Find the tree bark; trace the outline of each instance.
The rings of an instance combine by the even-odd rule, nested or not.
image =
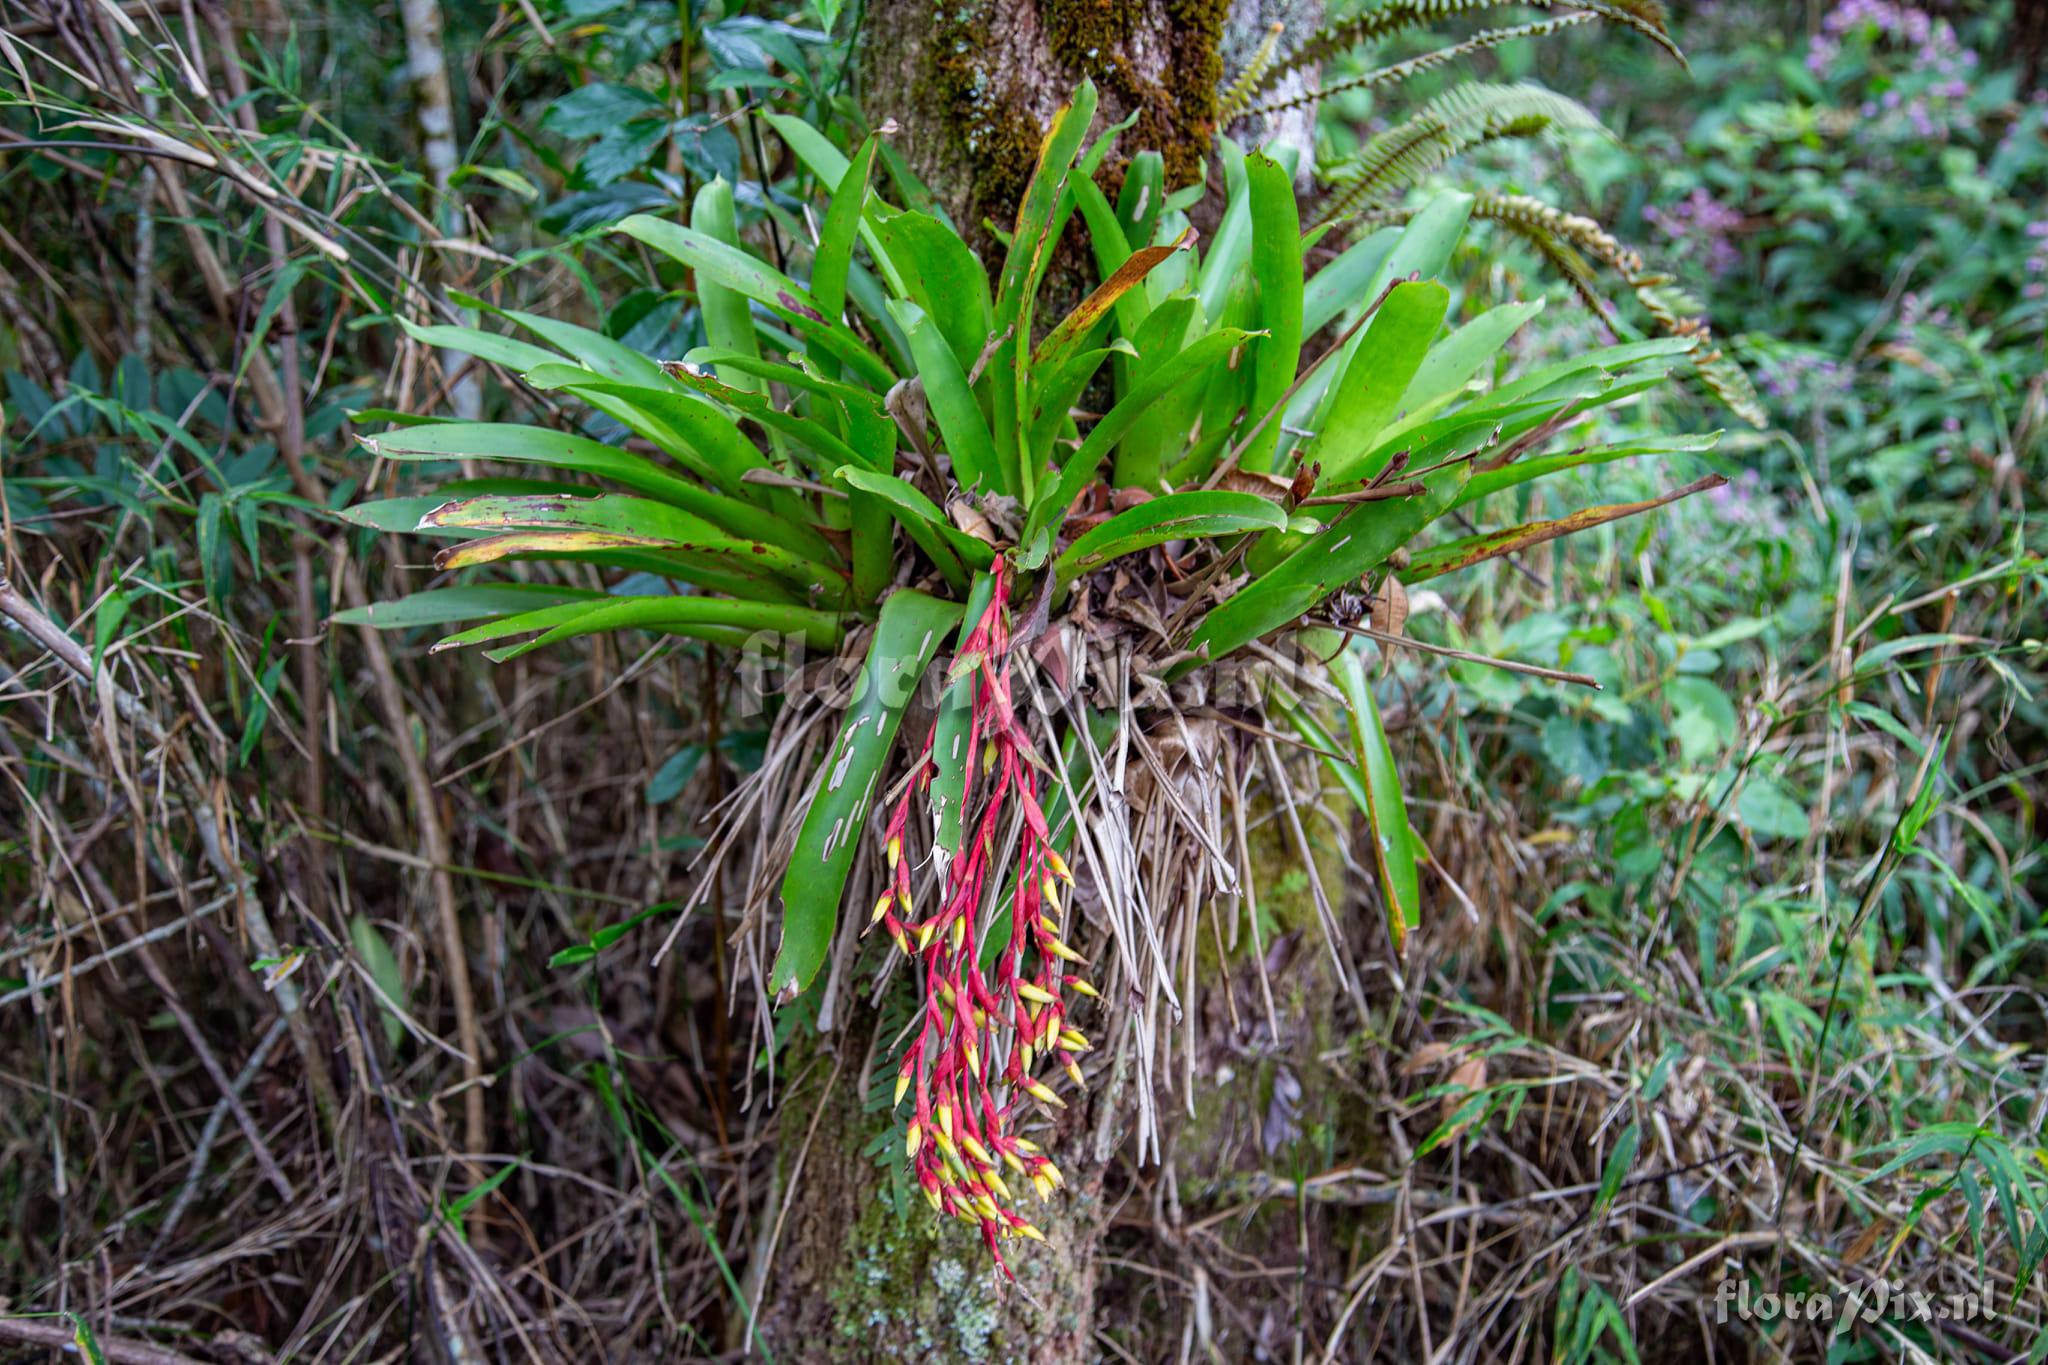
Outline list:
[[[901,155],[963,231],[989,242],[981,224],[1008,225],[1028,181],[1047,121],[1084,77],[1094,79],[1100,94],[1099,130],[1134,117],[1105,166],[1104,189],[1114,195],[1130,152],[1155,149],[1163,156],[1169,187],[1199,181],[1215,134],[1220,91],[1243,69],[1276,21],[1284,26],[1283,51],[1321,23],[1322,0],[939,0],[870,0],[858,63],[865,109],[874,123],[895,119]],[[1261,143],[1277,132],[1305,148],[1313,114],[1268,127],[1262,119],[1245,130]]]

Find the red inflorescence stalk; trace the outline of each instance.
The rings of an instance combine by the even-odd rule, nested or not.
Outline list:
[[[1009,1275],[997,1244],[1002,1236],[1043,1237],[1017,1210],[1003,1171],[1028,1179],[1043,1201],[1065,1180],[1037,1145],[1013,1133],[1015,1110],[1025,1095],[1053,1109],[1064,1105],[1052,1089],[1031,1074],[1038,1059],[1054,1057],[1078,1086],[1083,1080],[1074,1056],[1090,1047],[1087,1039],[1068,1024],[1063,989],[1094,997],[1095,989],[1070,969],[1085,962],[1061,938],[1062,885],[1072,887],[1071,872],[1049,840],[1029,738],[1013,707],[1009,684],[1006,565],[998,559],[989,605],[964,642],[960,658],[972,661],[974,684],[967,753],[981,755],[979,782],[987,786],[980,814],[946,864],[942,899],[933,914],[918,915],[904,841],[914,800],[928,794],[937,766],[932,755],[936,724],[886,832],[891,885],[874,908],[871,924],[881,924],[922,973],[922,1021],[899,1071],[894,1102],[915,1090],[906,1146],[917,1183],[935,1211],[977,1225],[998,1265]],[[1022,822],[1009,936],[988,972],[981,965],[981,927],[976,920],[992,870],[999,829],[1014,810]],[[968,764],[966,810],[973,810],[978,774]]]

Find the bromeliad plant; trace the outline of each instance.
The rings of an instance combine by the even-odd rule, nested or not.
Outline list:
[[[870,917],[913,964],[920,1004],[897,1075],[916,1181],[934,1207],[998,1238],[1037,1233],[1015,1205],[1004,1171],[1049,1194],[1062,1177],[1024,1127],[1034,1106],[1062,1103],[1036,1069],[1053,1062],[1078,1084],[1088,1043],[1069,1014],[1074,994],[1094,996],[1073,941],[1087,929],[1121,998],[1157,998],[1166,921],[1230,880],[1182,793],[1139,840],[1123,794],[1090,779],[1109,730],[1174,706],[1158,679],[1190,676],[1283,632],[1302,632],[1351,705],[1346,740],[1273,679],[1269,710],[1316,747],[1371,820],[1384,904],[1396,942],[1419,920],[1417,854],[1365,674],[1337,631],[1402,575],[1418,581],[1650,505],[1603,508],[1411,549],[1436,521],[1541,475],[1590,462],[1702,448],[1711,437],[1546,449],[1589,410],[1644,391],[1693,343],[1685,337],[1611,347],[1496,384],[1502,347],[1540,305],[1508,303],[1447,330],[1451,292],[1438,281],[1472,204],[1448,193],[1307,273],[1321,230],[1302,231],[1289,165],[1224,146],[1226,206],[1212,240],[1199,244],[1186,216],[1202,187],[1168,193],[1156,157],[1135,156],[1114,200],[1095,180],[1118,129],[1087,143],[1096,94],[1085,84],[1049,129],[993,284],[962,235],[935,213],[892,206],[877,185],[878,136],[847,156],[801,121],[772,121],[829,196],[800,281],[741,245],[730,186],[704,188],[687,225],[636,215],[617,230],[690,270],[708,344],[680,358],[645,357],[596,332],[528,313],[501,314],[536,341],[473,328],[413,327],[417,340],[517,370],[534,389],[614,423],[630,441],[522,425],[420,422],[362,440],[384,460],[518,465],[551,481],[491,476],[354,508],[359,523],[451,538],[436,563],[451,572],[508,560],[567,560],[618,573],[611,591],[467,580],[342,618],[395,627],[484,618],[434,647],[484,646],[499,660],[591,632],[636,629],[740,648],[762,631],[865,654],[860,680],[813,777],[751,818],[781,862],[781,935],[768,986],[783,1002],[810,987],[831,954],[850,877],[878,892]],[[1040,316],[1048,264],[1078,217],[1102,283],[1061,317]],[[957,644],[931,728],[898,760],[895,741],[910,692],[954,631]],[[1186,825],[1188,897],[1150,906],[1140,866],[1172,867],[1174,822]],[[1019,691],[1019,669],[1030,641],[1057,641],[1068,694]],[[791,719],[826,703],[789,697],[767,769],[807,752]],[[1081,925],[1067,854],[1074,853],[1099,893]],[[1140,1095],[1149,1113],[1152,1035],[1133,1025]],[[1117,649],[1131,665],[1096,670],[1092,707],[1078,697],[1090,662]],[[878,847],[868,836],[875,806],[889,810]]]

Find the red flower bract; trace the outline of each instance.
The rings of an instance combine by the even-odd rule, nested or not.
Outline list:
[[[1096,993],[1068,967],[1085,963],[1062,939],[1063,891],[1073,877],[1051,839],[1038,797],[1039,765],[1013,705],[1008,669],[1007,568],[998,560],[988,607],[964,640],[959,658],[971,665],[973,691],[966,752],[981,759],[968,765],[965,810],[981,809],[946,862],[940,904],[924,915],[915,904],[905,838],[913,802],[928,792],[939,767],[933,757],[936,722],[886,830],[890,885],[872,914],[921,972],[922,1016],[898,1075],[895,1102],[915,1091],[905,1147],[919,1187],[936,1211],[976,1225],[1007,1276],[998,1241],[1011,1235],[1044,1240],[1039,1230],[1018,1212],[1003,1170],[1029,1181],[1042,1200],[1065,1182],[1054,1164],[1036,1144],[1013,1133],[1017,1109],[1026,1096],[1047,1107],[1064,1107],[1052,1089],[1032,1074],[1040,1059],[1054,1058],[1078,1086],[1082,1075],[1074,1057],[1090,1045],[1068,1022],[1063,992]],[[1009,933],[985,970],[979,912],[992,874],[998,833],[1012,817],[1021,817]]]

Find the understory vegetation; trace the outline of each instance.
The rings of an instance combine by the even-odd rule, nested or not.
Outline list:
[[[957,191],[903,153],[914,82],[863,65],[867,4],[572,0],[355,6],[35,0],[0,32],[0,1349],[125,1360],[2041,1360],[2048,1351],[2048,924],[2048,540],[2030,513],[2048,478],[2048,34],[2023,4],[1408,0],[1260,9],[1271,29],[1229,35],[1202,179],[1181,183],[1126,97],[1140,38],[1111,24],[1007,164]],[[1015,186],[1003,218],[960,215],[996,184]]]

